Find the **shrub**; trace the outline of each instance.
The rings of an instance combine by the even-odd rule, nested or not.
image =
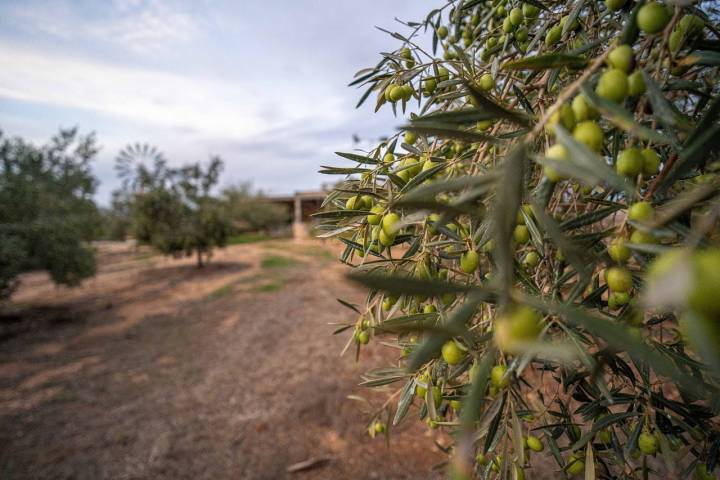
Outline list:
[[[637,2],[488,2],[469,0],[442,3],[421,22],[407,22],[407,33],[389,32],[400,44],[372,67],[360,71],[351,85],[365,86],[360,103],[374,97],[376,108],[415,109],[402,131],[368,152],[338,153],[350,166],[324,167],[322,173],[347,176],[330,197],[321,228],[346,244],[341,260],[354,266],[352,278],[370,288],[365,306],[343,303],[354,311],[358,319],[338,332],[349,330],[358,354],[378,337],[398,344],[398,364],[369,370],[362,384],[373,387],[400,384],[385,407],[378,409],[368,425],[390,419],[386,435],[406,417],[413,402],[428,425],[443,432],[437,441],[450,453],[450,470],[456,478],[523,478],[531,455],[546,455],[556,464],[554,478],[583,474],[588,478],[712,478],[720,449],[718,379],[720,372],[720,302],[719,189],[720,96],[717,67],[717,14],[715,3],[703,2],[705,8]]]

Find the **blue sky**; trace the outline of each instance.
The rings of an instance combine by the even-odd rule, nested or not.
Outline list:
[[[346,87],[355,72],[379,61],[378,52],[395,50],[399,43],[373,26],[397,30],[403,28],[393,19],[421,20],[432,5],[420,0],[250,0],[228,1],[113,0],[101,1],[61,0],[0,1],[0,127],[7,135],[19,135],[42,144],[61,127],[79,126],[82,132],[96,131],[102,149],[93,169],[101,183],[96,199],[106,205],[117,182],[113,168],[115,156],[124,145],[133,142],[150,143],[161,149],[174,165],[206,159],[213,153],[222,156],[226,163],[223,184],[249,180],[269,193],[288,193],[298,189],[313,189],[329,179],[316,173],[320,164],[337,163],[332,151],[352,149],[352,133],[370,141],[390,132],[403,121],[393,117],[389,109],[372,114],[372,101],[358,110],[353,109],[362,91]]]

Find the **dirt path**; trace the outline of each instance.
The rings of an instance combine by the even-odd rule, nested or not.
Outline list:
[[[327,323],[353,319],[334,299],[362,300],[363,293],[343,280],[342,269],[323,246],[286,241],[231,247],[217,254],[210,267],[197,271],[190,260],[170,260],[113,246],[102,247],[100,275],[77,290],[55,289],[40,275],[29,276],[13,302],[0,316],[0,478],[134,479],[145,478],[241,479],[432,478],[431,466],[444,458],[433,449],[430,434],[414,421],[394,432],[391,450],[381,439],[371,440],[364,431],[365,417],[347,395],[359,394],[373,398],[367,391],[356,387],[360,372],[385,358],[392,363],[392,353],[377,345],[368,352],[375,358],[357,366],[351,356],[337,357],[347,336],[332,337]],[[314,457],[328,457],[331,461],[307,471],[287,475],[287,466]]]

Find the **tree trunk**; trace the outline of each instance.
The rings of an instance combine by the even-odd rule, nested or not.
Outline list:
[[[198,249],[197,252],[197,266],[198,268],[202,268],[204,266],[202,258],[202,253],[200,249]]]

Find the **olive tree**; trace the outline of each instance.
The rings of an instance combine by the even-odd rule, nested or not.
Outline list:
[[[213,157],[205,167],[202,163],[189,164],[179,168],[170,168],[161,152],[147,145],[127,146],[118,156],[116,166],[122,181],[122,188],[130,203],[132,233],[139,242],[148,244],[167,255],[196,255],[198,268],[204,265],[203,257],[210,258],[214,247],[224,247],[231,228],[230,219],[224,204],[210,193],[217,183],[224,164],[219,157]]]
[[[98,231],[100,219],[93,197],[97,182],[91,171],[91,162],[98,151],[94,135],[80,136],[76,129],[62,130],[46,145],[37,146],[20,138],[7,138],[0,133],[0,299],[9,296],[18,284],[18,274],[34,270],[46,270],[55,283],[74,286],[95,273],[95,255],[89,241],[95,238]]]
[[[370,434],[387,434],[413,411],[436,432],[436,444],[449,453],[448,471],[456,478],[548,478],[714,478],[720,445],[720,255],[718,150],[720,146],[720,42],[717,3],[631,1],[461,0],[442,3],[421,21],[404,23],[402,32],[388,32],[397,43],[375,66],[359,71],[351,85],[363,86],[360,104],[372,98],[376,107],[410,114],[402,129],[368,152],[337,153],[346,163],[320,171],[346,177],[328,198],[321,214],[323,237],[336,237],[346,245],[340,260],[354,267],[350,277],[370,288],[364,306],[341,301],[355,313],[357,320],[340,328],[358,354],[370,346],[397,346],[397,364],[368,370],[362,385],[394,389],[386,402],[373,410],[368,426]]]
[[[249,183],[244,183],[224,188],[221,197],[227,208],[235,229],[239,231],[263,231],[267,232],[273,229],[286,226],[290,218],[290,212],[288,208],[272,202],[264,196],[261,191],[254,191]]]

